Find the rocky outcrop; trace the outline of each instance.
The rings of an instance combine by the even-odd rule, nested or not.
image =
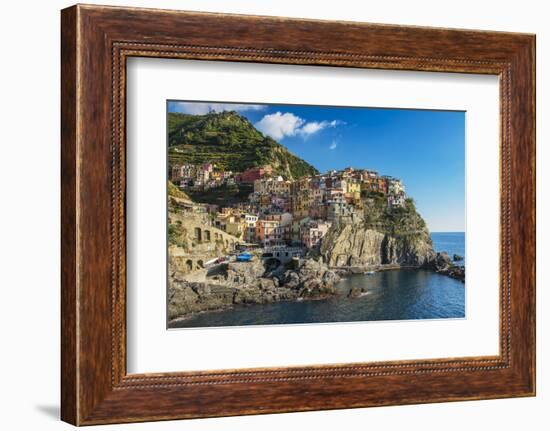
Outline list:
[[[181,316],[187,316],[199,312],[222,309],[232,304],[234,294],[234,290],[221,285],[206,283],[195,283],[177,279],[171,281],[169,290],[168,305],[168,318],[171,319]]]
[[[443,271],[447,269],[452,265],[451,260],[447,253],[445,252],[438,252],[435,257],[430,263],[429,265],[436,271]]]
[[[436,254],[436,257],[425,265],[428,268],[442,275],[445,275],[459,280],[463,282],[465,281],[465,267],[453,264],[451,259],[446,252],[441,252]]]
[[[442,274],[461,281],[464,283],[465,281],[465,267],[463,266],[459,266],[453,265],[444,271],[440,271]]]
[[[185,318],[200,312],[219,310],[241,304],[254,304],[303,299],[320,299],[333,295],[335,291],[335,284],[341,278],[323,263],[311,259],[304,261],[296,270],[285,270],[279,271],[277,276],[270,274],[266,277],[264,265],[258,260],[250,262],[233,262],[226,264],[220,272],[214,276],[208,278],[203,282],[191,282],[179,277],[174,277],[170,280],[168,304],[168,316],[170,320],[178,318]]]
[[[383,264],[397,264],[411,266],[421,266],[425,265],[435,258],[435,253],[432,246],[432,242],[428,232],[423,232],[398,236],[386,235],[383,247]]]
[[[429,269],[443,275],[465,282],[465,267],[456,265],[446,252],[435,253],[427,229],[412,233],[397,235],[384,233],[355,224],[329,230],[322,243],[320,253],[329,266],[338,268],[337,272],[352,273],[356,270],[362,272],[366,267],[377,270],[407,268],[413,267]],[[350,291],[350,297],[360,296],[363,292],[358,291]]]
[[[321,247],[321,254],[329,266],[335,267],[350,266],[367,266],[393,264],[408,266],[423,266],[435,258],[431,240],[426,230],[407,234],[393,235],[370,229],[360,224],[342,226],[341,228],[331,228],[323,240]]]
[[[298,297],[303,298],[320,298],[329,296],[335,293],[334,285],[340,280],[340,276],[335,272],[328,269],[326,265],[317,260],[309,259],[304,261],[302,265],[296,270],[287,270],[278,280],[281,285],[298,292]]]
[[[367,290],[366,286],[361,287],[355,286],[349,290],[347,297],[350,298],[357,298],[362,296],[366,294]]]
[[[215,278],[230,287],[238,287],[251,286],[257,283],[257,282],[265,272],[265,268],[261,261],[257,259],[250,262],[231,262],[223,266],[225,270]]]

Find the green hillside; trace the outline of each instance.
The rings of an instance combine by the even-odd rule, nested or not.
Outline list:
[[[170,196],[178,198],[187,200],[191,200],[191,199],[185,192],[181,190],[175,185],[170,181],[168,181],[167,188],[167,192],[168,196]]]
[[[265,136],[260,132],[244,117],[233,110],[219,113],[214,112],[203,115],[194,115],[175,113],[168,113],[168,130],[169,160],[170,164],[181,163],[185,162],[194,164],[213,163],[220,169],[241,172],[248,168],[266,165],[271,165],[275,174],[283,176],[287,179],[294,179],[319,173],[314,167],[288,151],[285,147],[269,137]]]

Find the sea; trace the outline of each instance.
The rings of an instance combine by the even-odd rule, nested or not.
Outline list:
[[[355,274],[341,280],[336,287],[337,294],[327,299],[295,302],[280,302],[265,304],[242,305],[231,309],[199,314],[189,319],[173,322],[170,328],[215,327],[260,325],[325,323],[428,319],[453,319],[465,317],[465,284],[458,280],[427,270],[392,270],[377,272],[373,274]],[[435,251],[446,251],[451,258],[456,254],[465,258],[465,232],[437,232],[431,234]],[[365,287],[365,292],[359,297],[349,298],[348,293],[354,287]],[[465,260],[461,260],[454,263],[464,265]]]
[[[453,263],[460,265],[465,265],[465,232],[436,232],[431,234],[434,250],[438,252],[446,251],[452,259],[454,254],[455,254],[463,258]]]

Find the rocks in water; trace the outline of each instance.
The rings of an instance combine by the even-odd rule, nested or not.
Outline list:
[[[452,260],[446,252],[436,253],[433,249],[431,238],[426,228],[397,235],[382,232],[370,229],[361,224],[350,224],[342,227],[333,226],[325,236],[321,246],[320,253],[329,266],[335,268],[336,274],[343,275],[364,272],[365,268],[376,269],[397,269],[405,267],[423,268],[464,281],[465,277],[465,268],[452,263],[463,260],[462,256],[454,254]],[[352,291],[348,294],[352,297],[361,292]]]
[[[336,294],[335,286],[342,277],[355,272],[353,267],[331,269],[329,266],[339,262],[340,256],[348,256],[343,259],[355,264],[380,265],[397,269],[403,264],[431,270],[465,282],[465,270],[463,266],[454,265],[447,252],[434,253],[430,243],[418,238],[390,237],[378,232],[366,230],[359,232],[356,227],[347,226],[342,230],[345,239],[338,240],[338,245],[327,246],[322,251],[324,258],[317,259],[310,258],[302,260],[291,269],[282,265],[267,272],[259,258],[248,262],[231,262],[220,266],[220,270],[201,281],[186,281],[177,271],[170,274],[168,313],[169,319],[184,318],[200,312],[225,309],[238,304],[257,304],[304,299],[322,299]],[[366,291],[366,287],[354,287],[346,294],[350,299],[362,296]]]
[[[168,318],[171,319],[182,316],[190,315],[201,311],[214,310],[225,308],[229,306],[233,303],[234,289],[219,285],[196,282],[189,282],[184,280],[174,279],[170,282],[168,305]]]
[[[349,291],[347,295],[348,298],[354,298],[361,297],[366,291],[366,287],[362,287],[354,286]]]
[[[324,297],[335,293],[334,284],[340,280],[338,274],[330,269],[322,262],[311,259],[307,259],[299,266],[297,270],[287,270],[280,279],[281,284],[288,288],[299,292],[299,297],[305,298]]]
[[[445,252],[440,252],[436,255],[435,259],[427,264],[426,267],[440,274],[445,275],[465,282],[465,267],[463,266],[454,265],[451,260],[450,256]]]
[[[277,301],[303,299],[320,299],[335,294],[335,284],[341,278],[324,263],[309,259],[302,262],[296,270],[277,271],[278,276],[274,276],[272,272],[266,274],[263,264],[258,260],[247,262],[232,262],[225,265],[224,272],[220,273],[204,282],[191,282],[181,279],[171,278],[169,292],[168,311],[169,319],[186,317],[199,312],[224,309],[237,304],[252,304],[267,303]]]
[[[445,275],[458,280],[465,282],[465,267],[463,266],[455,265],[451,263],[450,264],[446,266],[439,269],[434,269],[438,274]]]
[[[451,260],[447,253],[445,252],[438,252],[435,258],[431,263],[432,266],[435,271],[443,271],[448,269],[451,264]]]
[[[449,277],[457,279],[463,282],[465,282],[465,267],[463,266],[457,266],[453,265],[447,270],[445,275],[449,276]]]

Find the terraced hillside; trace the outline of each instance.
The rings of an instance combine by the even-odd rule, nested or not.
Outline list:
[[[206,163],[215,163],[218,169],[242,172],[248,168],[266,165],[272,165],[274,174],[281,175],[287,179],[296,179],[304,176],[318,174],[318,170],[305,161],[290,152],[283,146],[270,137],[264,135],[254,127],[250,121],[235,111],[225,111],[220,113],[213,112],[203,115],[195,115],[176,113],[168,113],[168,132],[169,160],[170,164],[181,163],[201,164]]]

